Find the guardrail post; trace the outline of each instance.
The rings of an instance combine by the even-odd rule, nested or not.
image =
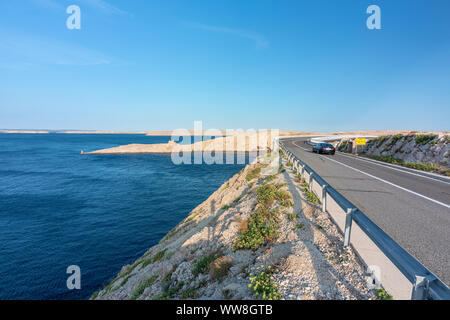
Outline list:
[[[311,172],[309,176],[309,190],[312,191],[312,185],[314,173]]]
[[[327,187],[328,186],[324,185],[322,187],[322,211],[325,212],[326,212],[326,195]]]
[[[348,208],[347,210],[345,224],[344,244],[344,247],[347,247],[350,243],[351,230],[353,218],[353,213],[354,213],[356,209],[354,208]]]
[[[427,300],[429,297],[429,280],[427,277],[421,276],[417,276],[416,274],[416,281],[413,288],[411,300]]]

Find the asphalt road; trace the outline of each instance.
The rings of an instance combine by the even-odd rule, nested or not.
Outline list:
[[[390,165],[375,161],[340,153],[333,155],[320,155],[311,152],[312,148],[304,142],[310,138],[288,138],[282,140],[286,147],[316,172],[327,182],[356,206],[396,241],[443,281],[450,286],[450,179],[444,177]]]

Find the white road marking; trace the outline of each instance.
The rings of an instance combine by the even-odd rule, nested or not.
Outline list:
[[[339,164],[353,170],[363,174],[380,181],[400,189],[410,193],[428,200],[445,207],[450,209],[450,205],[441,202],[423,195],[413,191],[397,185],[393,183],[370,174],[360,170],[347,165],[341,162],[335,160],[328,157],[323,157],[326,159]],[[293,144],[298,147],[304,150],[309,151],[311,150],[302,147],[298,145],[293,141]]]
[[[431,177],[426,175],[423,175],[406,170],[403,170],[399,168],[396,168],[391,165],[387,163],[386,164],[382,163],[378,163],[375,161],[355,156],[352,156],[346,155],[339,151],[339,155],[353,159],[354,159],[371,163],[377,165],[394,170],[395,170],[413,175],[418,176],[442,183],[450,184],[450,182],[449,182]]]

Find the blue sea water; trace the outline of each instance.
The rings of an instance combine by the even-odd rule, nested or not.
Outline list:
[[[89,151],[132,143],[161,143],[169,141],[170,137],[154,137],[141,135],[99,134],[55,134],[0,134],[0,299],[86,299],[95,291],[103,286],[120,271],[121,267],[134,261],[159,240],[194,208],[209,197],[217,188],[241,169],[244,165],[174,165],[169,155],[156,154],[130,155],[80,155],[80,150]],[[78,265],[81,269],[81,290],[68,290],[66,284],[67,276],[66,270],[69,265]]]

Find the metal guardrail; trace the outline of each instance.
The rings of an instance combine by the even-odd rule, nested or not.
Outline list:
[[[416,300],[425,300],[429,299],[438,300],[450,300],[450,288],[430,271],[414,257],[396,242],[354,205],[331,186],[313,170],[302,161],[285,146],[281,141],[277,140],[277,142],[281,148],[287,155],[289,160],[297,163],[302,169],[302,177],[305,170],[310,178],[309,185],[312,191],[312,183],[314,179],[322,188],[322,195],[316,195],[321,199],[323,211],[326,211],[326,193],[346,212],[346,217],[344,237],[344,246],[350,245],[351,228],[352,222],[355,222],[361,229],[378,247],[383,253],[400,271],[411,283],[413,287],[411,299]]]

